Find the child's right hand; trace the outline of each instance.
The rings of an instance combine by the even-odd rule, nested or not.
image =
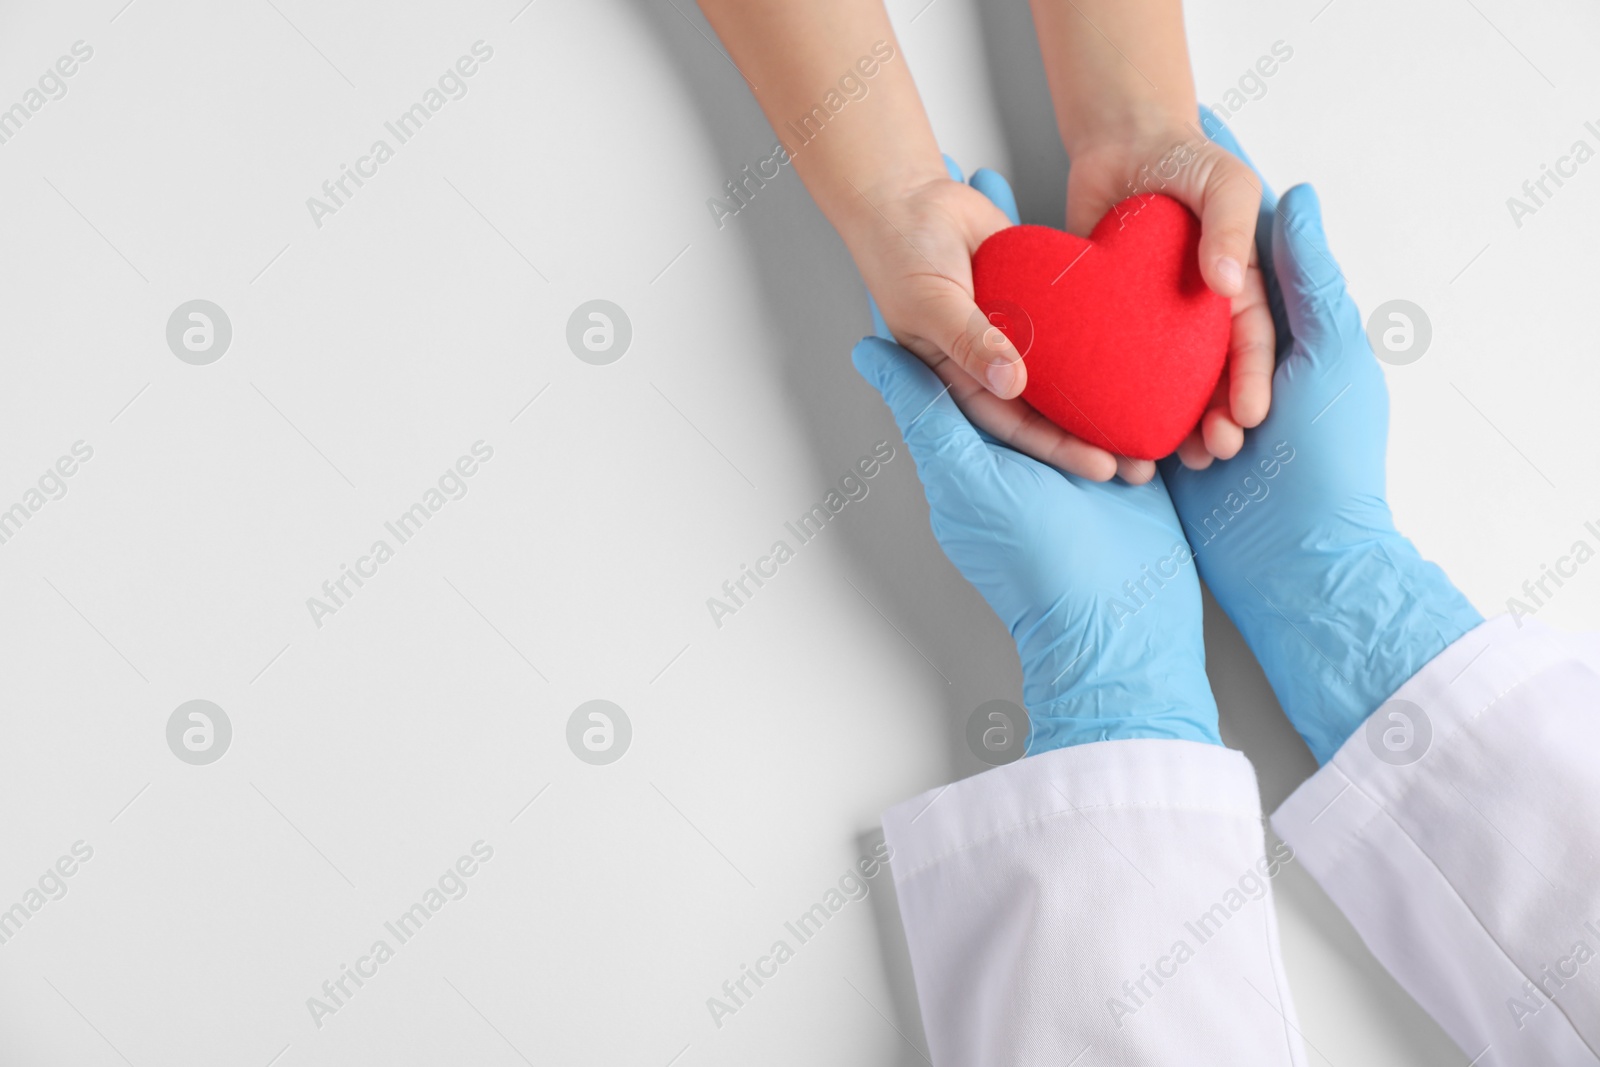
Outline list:
[[[950,177],[929,177],[886,195],[861,193],[863,205],[854,225],[840,228],[893,339],[922,359],[946,385],[956,403],[973,423],[1010,447],[1067,472],[1094,481],[1107,481],[1120,471],[1129,482],[1144,483],[1154,475],[1153,462],[1119,458],[1066,432],[1021,399],[1027,368],[1009,340],[987,320],[974,301],[970,258],[986,237],[1018,221],[1011,191],[996,173],[979,170],[968,185]]]

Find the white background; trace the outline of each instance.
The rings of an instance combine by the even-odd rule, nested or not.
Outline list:
[[[78,39],[95,54],[0,152],[0,508],[14,503],[78,439],[95,454],[0,552],[0,907],[10,906],[79,839],[94,855],[0,952],[0,1062],[8,1064],[922,1064],[923,1040],[889,876],[882,876],[719,1030],[704,1005],[878,840],[877,813],[896,800],[982,768],[962,738],[973,707],[1021,695],[1010,639],[933,543],[915,471],[878,399],[850,369],[848,349],[870,327],[857,273],[790,172],[720,231],[705,204],[740,167],[770,154],[771,131],[688,0],[324,5],[297,0],[7,3],[0,18],[0,106],[10,106]],[[1490,615],[1600,518],[1593,407],[1599,160],[1517,228],[1504,201],[1600,120],[1593,6],[1484,0],[1205,2],[1187,11],[1200,98],[1213,103],[1279,39],[1295,54],[1230,123],[1276,188],[1313,179],[1357,301],[1415,300],[1433,319],[1434,345],[1418,364],[1392,368],[1391,496],[1401,527]],[[1060,223],[1065,171],[1024,4],[893,0],[894,19],[944,148],[968,169],[987,164],[1013,177],[1028,221]],[[1342,1066],[1465,1062],[1292,866],[1277,882],[1285,952],[1312,1059]],[[1208,607],[1207,638],[1226,739],[1255,758],[1269,806],[1314,769],[1227,620]],[[898,450],[870,491],[718,630],[704,603],[880,439]],[[343,209],[316,228],[304,203],[481,38],[494,57]],[[495,456],[350,602],[317,628],[305,603],[479,439]],[[479,839],[494,858],[320,1030],[305,1005]],[[568,715],[591,698],[615,700],[632,719],[632,749],[610,767],[580,763],[565,742]],[[216,301],[232,319],[232,347],[210,367],[180,363],[164,339],[170,312],[194,297]],[[621,304],[635,333],[620,363],[590,367],[566,348],[568,314],[593,297]],[[219,763],[190,767],[166,747],[168,715],[194,697],[225,708],[235,736]],[[1579,627],[1600,607],[1600,563],[1570,581],[1538,617]]]

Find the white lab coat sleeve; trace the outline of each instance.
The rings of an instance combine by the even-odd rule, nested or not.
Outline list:
[[[1600,640],[1561,634],[1528,618],[1490,620],[1459,639],[1417,674],[1273,814],[1272,826],[1350,920],[1373,953],[1456,1041],[1475,1067],[1595,1067],[1600,1047]]]
[[[1187,741],[1145,739],[1099,742],[1031,756],[917,797],[885,813],[884,826],[924,1024],[934,1067],[1096,1067],[1301,1065],[1306,1063],[1280,956],[1270,883],[1289,851],[1278,842],[1269,853],[1254,771],[1243,755],[1219,746]]]

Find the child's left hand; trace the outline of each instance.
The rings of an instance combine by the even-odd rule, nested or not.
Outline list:
[[[1084,237],[1115,204],[1138,193],[1163,193],[1183,203],[1201,219],[1200,268],[1207,283],[1216,293],[1231,298],[1233,318],[1226,372],[1201,422],[1176,453],[1186,466],[1200,470],[1216,459],[1231,459],[1243,445],[1243,430],[1257,426],[1268,414],[1275,361],[1275,333],[1261,270],[1255,252],[1255,233],[1261,198],[1260,184],[1247,164],[1200,135],[1199,127],[1192,124],[1122,132],[1075,145],[1067,185],[1067,230]]]

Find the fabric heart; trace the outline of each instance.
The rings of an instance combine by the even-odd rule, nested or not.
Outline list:
[[[1052,421],[1083,440],[1122,456],[1154,460],[1171,454],[1202,417],[1224,368],[1231,326],[1231,301],[1210,291],[1198,268],[1199,221],[1183,204],[1160,194],[1124,199],[1102,218],[1087,240],[1049,227],[1026,225],[1003,229],[982,242],[972,259],[976,304],[1024,356],[1029,379],[1022,398]]]

